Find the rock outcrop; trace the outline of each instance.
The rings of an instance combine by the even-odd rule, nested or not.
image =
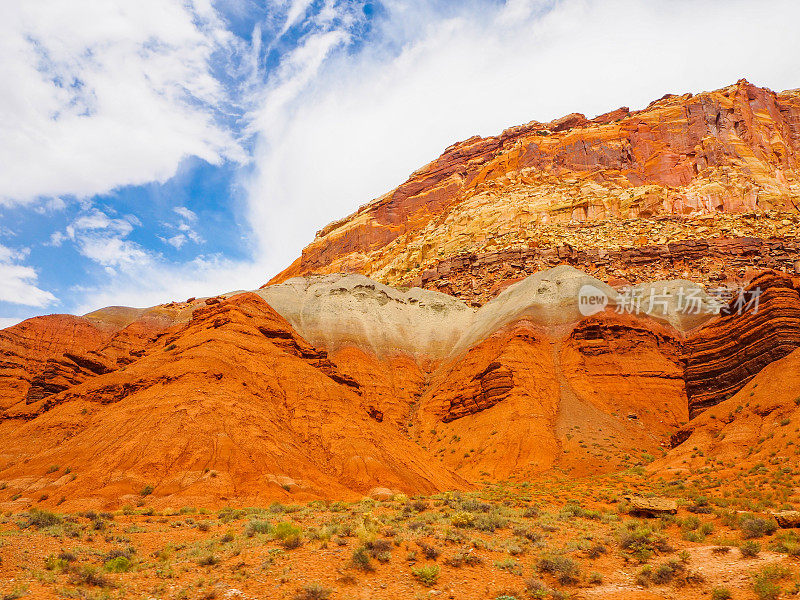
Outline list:
[[[707,323],[687,339],[685,346],[686,371],[685,378],[691,416],[695,416],[708,407],[713,406],[734,395],[768,365],[788,355],[800,346],[800,280],[775,272],[766,272],[754,279],[744,291],[744,296],[732,298],[724,314]]]
[[[800,349],[796,349],[788,355],[767,365],[736,393],[704,411],[676,430],[672,437],[672,450],[649,467],[654,472],[667,477],[682,477],[690,473],[695,473],[711,464],[716,464],[715,477],[734,480],[742,472],[785,456],[789,464],[796,453],[797,425],[800,421]]]
[[[790,258],[795,257],[798,226],[796,207],[800,199],[800,91],[775,93],[742,80],[723,89],[698,94],[666,95],[640,111],[619,110],[591,120],[576,114],[548,123],[531,122],[488,138],[474,137],[445,149],[442,156],[412,174],[406,182],[347,217],[324,228],[291,266],[273,279],[272,284],[300,275],[355,271],[392,286],[433,279],[428,271],[447,272],[446,261],[454,256],[486,256],[510,250],[535,249],[537,258],[549,266],[568,257],[583,269],[594,255],[602,266],[606,253],[633,249],[635,259],[656,265],[683,259],[684,250],[671,244],[695,239],[695,249],[717,237],[727,238],[731,247],[715,246],[721,256],[711,277],[730,276],[729,270],[754,261],[753,247],[770,246],[768,267],[791,267]],[[635,278],[641,264],[621,268],[609,261],[610,268]],[[645,279],[676,278],[677,274],[644,275]]]
[[[119,507],[150,485],[153,504],[213,506],[291,500],[375,497],[469,488],[477,481],[525,480],[548,472],[579,477],[631,467],[631,456],[662,456],[649,468],[675,476],[703,466],[704,455],[734,466],[746,454],[763,458],[790,452],[799,403],[800,269],[800,91],[776,93],[742,82],[714,92],[665,96],[639,111],[622,108],[592,119],[576,113],[548,123],[531,122],[489,138],[474,137],[452,146],[399,187],[323,230],[290,267],[256,292],[236,292],[142,309],[111,307],[80,317],[57,315],[31,319],[0,333],[0,505],[12,498],[64,498],[65,506]],[[716,317],[714,292],[735,289],[759,290],[758,310],[732,302]],[[52,471],[52,464],[70,468],[71,476]]]

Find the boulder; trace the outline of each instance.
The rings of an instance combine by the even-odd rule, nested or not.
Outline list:
[[[677,513],[677,501],[671,498],[659,497],[648,497],[626,496],[625,499],[630,504],[628,512],[632,515],[646,517],[658,517],[664,515]]]
[[[395,496],[394,492],[388,488],[382,487],[372,488],[369,492],[369,497],[374,500],[383,501],[391,500]]]
[[[800,527],[800,511],[792,510],[783,511],[772,513],[773,516],[781,528],[796,528]]]

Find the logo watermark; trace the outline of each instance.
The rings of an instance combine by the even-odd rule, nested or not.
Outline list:
[[[721,287],[708,289],[704,292],[699,286],[677,286],[669,289],[665,287],[661,288],[624,287],[619,292],[615,304],[615,313],[666,315],[673,312],[691,315],[727,315],[736,314],[741,315],[747,312],[758,313],[761,294],[761,288],[750,289]],[[578,309],[583,316],[590,316],[605,310],[610,301],[606,291],[587,283],[580,288],[578,296]]]
[[[607,294],[602,289],[590,284],[585,284],[580,288],[578,298],[578,306],[580,313],[584,316],[590,316],[598,313],[604,311],[609,301]]]

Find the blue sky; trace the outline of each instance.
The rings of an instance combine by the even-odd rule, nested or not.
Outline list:
[[[309,0],[256,1],[252,0],[42,0],[0,5],[0,285],[0,327],[37,314],[61,312],[83,313],[112,303],[136,306],[259,286],[294,259],[320,228],[395,186],[453,142],[475,134],[492,135],[511,125],[554,118],[575,111],[592,116],[623,105],[639,108],[667,92],[694,92],[721,87],[742,77],[777,90],[800,87],[800,38],[794,30],[800,8],[794,1],[704,0],[510,0],[453,2]]]

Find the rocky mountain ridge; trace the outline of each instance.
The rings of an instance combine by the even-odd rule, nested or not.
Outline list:
[[[531,249],[551,253],[566,245],[574,252],[592,254],[693,240],[706,241],[719,236],[745,245],[753,237],[790,248],[779,266],[793,268],[798,227],[796,208],[800,194],[797,167],[800,148],[800,92],[793,90],[777,93],[742,80],[723,89],[698,94],[666,95],[638,112],[622,109],[590,120],[577,113],[549,123],[532,122],[490,138],[475,137],[447,148],[442,156],[416,172],[403,185],[360,208],[357,212],[324,228],[291,266],[271,280],[272,284],[299,275],[357,271],[389,285],[422,285],[426,270],[437,270],[440,262],[467,256]],[[716,260],[710,275],[725,279],[735,277],[737,264]],[[637,279],[637,266],[615,265],[613,276]],[[666,269],[663,278],[680,277],[680,270]],[[701,284],[710,278],[702,272]]]

